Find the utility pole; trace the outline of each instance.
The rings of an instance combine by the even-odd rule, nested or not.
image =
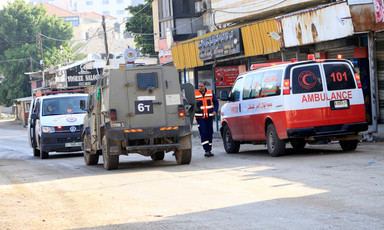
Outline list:
[[[104,37],[105,45],[106,53],[107,57],[106,55],[107,60],[106,65],[109,65],[109,52],[108,50],[107,35],[105,21],[105,17],[106,16],[102,15],[102,25],[104,33]]]
[[[42,41],[41,33],[39,30],[36,35],[36,37],[39,43],[41,56],[41,60],[40,61],[42,73],[43,82],[42,86],[44,87],[46,86],[45,83],[44,65],[44,60],[43,62],[44,58],[43,56]]]

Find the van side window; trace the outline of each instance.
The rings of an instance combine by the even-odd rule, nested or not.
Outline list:
[[[272,71],[268,71],[264,72],[264,75],[261,87],[261,92],[260,96],[262,97],[271,96],[280,95],[281,89],[282,70],[270,70]]]
[[[39,113],[40,105],[40,100],[37,100],[35,103],[33,110],[33,113],[37,113],[38,114]]]
[[[311,65],[313,66],[298,67],[293,69],[292,74],[292,90],[293,94],[308,93],[315,92],[319,92],[323,91],[323,89],[321,77],[320,70],[318,65]]]
[[[240,78],[238,79],[237,79],[230,93],[229,98],[230,101],[239,101],[240,99],[240,94],[243,89],[242,85],[243,87],[242,81],[243,83],[244,78]]]
[[[353,74],[351,70],[347,64],[338,63],[336,64],[324,64],[324,68],[328,90],[334,90],[351,89],[356,88],[355,82]]]
[[[261,91],[262,87],[261,87],[264,74],[264,72],[258,72],[253,75],[252,89],[251,94],[251,98],[261,97]]]
[[[252,84],[253,78],[253,74],[251,74],[247,75],[244,79],[243,96],[243,100],[252,98],[251,96]]]

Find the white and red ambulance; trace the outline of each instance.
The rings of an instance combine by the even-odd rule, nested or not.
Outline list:
[[[303,149],[307,143],[316,143],[320,141],[339,141],[341,148],[346,151],[356,149],[358,141],[362,136],[358,133],[369,129],[366,121],[364,101],[361,85],[360,78],[350,61],[341,59],[333,59],[331,60],[310,60],[306,61],[274,64],[265,64],[270,66],[261,68],[257,64],[250,68],[259,68],[242,74],[237,78],[229,95],[221,94],[221,99],[229,101],[221,109],[221,135],[223,139],[224,147],[227,153],[238,153],[241,143],[266,144],[270,155],[277,156],[284,154],[286,142],[290,142],[294,149]]]

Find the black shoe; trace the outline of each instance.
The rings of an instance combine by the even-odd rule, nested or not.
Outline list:
[[[206,152],[204,156],[207,157],[211,157],[215,155],[209,151],[207,152]]]

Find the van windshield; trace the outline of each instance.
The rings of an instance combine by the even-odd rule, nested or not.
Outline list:
[[[79,96],[77,97],[65,97],[48,99],[44,99],[43,101],[42,110],[43,108],[42,115],[45,116],[59,115],[74,114],[82,114],[87,112],[81,109],[80,108],[80,100],[84,100],[87,101],[87,96]]]

